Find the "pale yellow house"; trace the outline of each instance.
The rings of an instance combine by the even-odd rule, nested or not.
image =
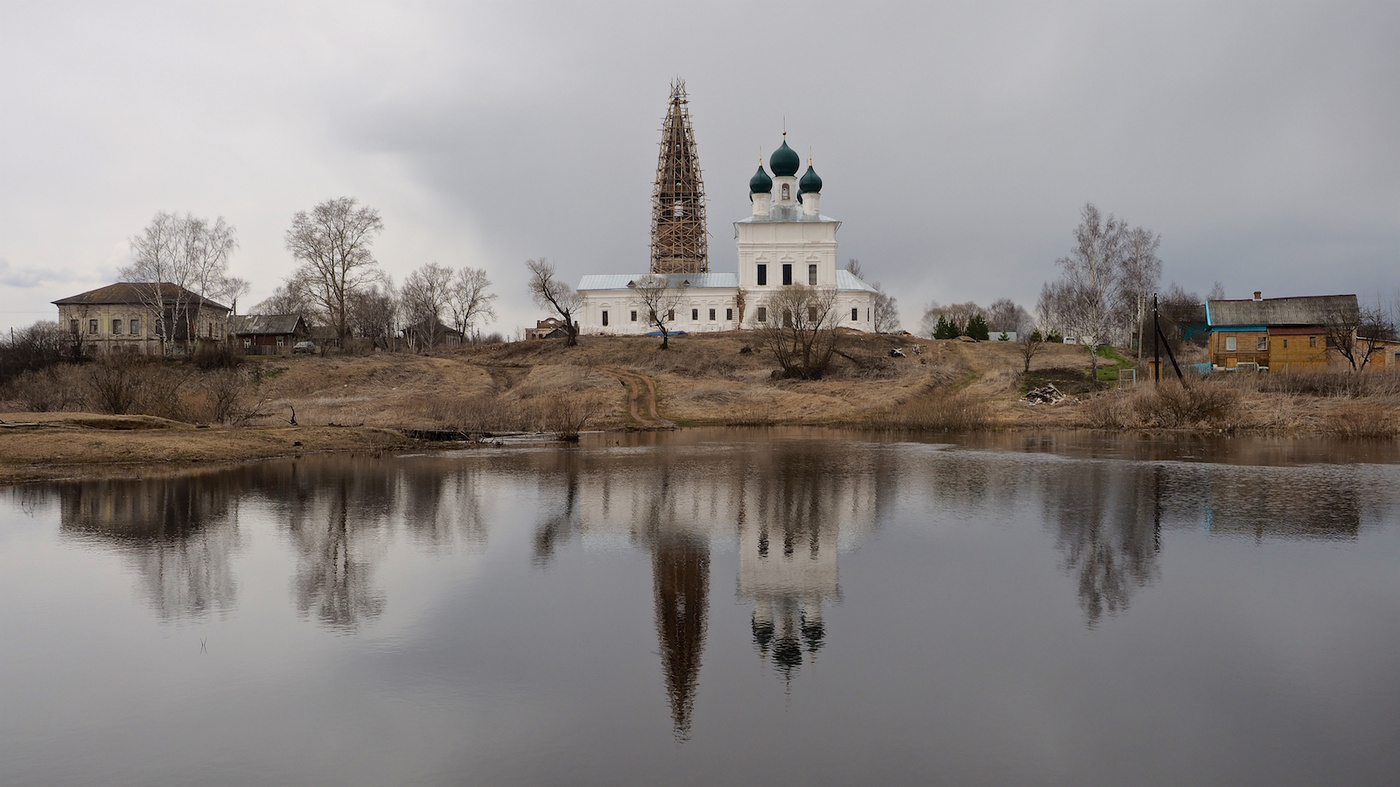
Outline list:
[[[123,282],[54,301],[59,311],[59,324],[83,352],[123,352],[150,355],[162,355],[162,341],[168,336],[168,353],[183,353],[204,342],[225,342],[231,309],[171,283],[137,283]]]

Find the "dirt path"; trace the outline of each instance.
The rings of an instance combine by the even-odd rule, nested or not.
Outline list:
[[[619,379],[628,389],[628,402],[629,412],[633,420],[643,427],[652,428],[675,428],[674,422],[660,417],[657,410],[655,381],[650,377],[621,369],[610,367],[601,370]]]

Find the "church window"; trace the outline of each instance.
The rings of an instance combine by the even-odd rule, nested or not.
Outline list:
[[[808,306],[808,318],[809,322],[815,324],[818,319],[818,310],[816,306]]]
[[[817,283],[817,264],[808,264],[808,284],[814,287]]]
[[[716,321],[716,309],[712,308],[709,311],[709,321]]]
[[[726,321],[733,321],[733,308],[726,308],[725,312],[726,316]]]
[[[603,310],[601,313],[601,321],[603,326],[609,326],[609,314],[608,310]]]
[[[767,264],[757,264],[757,284],[764,287],[767,283]]]
[[[667,320],[671,322],[675,321],[675,313],[674,309],[669,309],[667,315]]]
[[[630,310],[630,320],[635,323],[638,319],[638,314],[636,310]]]
[[[790,200],[790,184],[784,183],[781,189],[782,196],[780,197],[784,200]]]
[[[871,319],[870,308],[867,308],[867,314],[866,319],[868,323]]]
[[[122,319],[112,319],[112,335],[120,335],[122,332]]]
[[[851,310],[851,321],[858,321],[858,307],[853,307]]]
[[[691,321],[699,321],[699,310],[694,308],[691,311]]]
[[[767,320],[767,309],[763,306],[758,306],[756,312],[756,320],[760,323],[765,323]]]
[[[792,264],[788,263],[784,263],[782,266],[782,285],[790,285],[793,283],[792,276]]]
[[[783,313],[783,326],[790,329],[793,325],[793,313],[789,310],[785,310]]]

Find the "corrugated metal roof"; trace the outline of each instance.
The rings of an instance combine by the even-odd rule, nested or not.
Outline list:
[[[98,305],[118,304],[129,305],[145,305],[147,301],[143,296],[142,288],[153,288],[153,284],[141,283],[119,282],[111,285],[51,302],[56,305],[77,305],[81,304]],[[200,299],[197,295],[174,284],[166,282],[160,284],[162,299],[167,301],[184,300],[192,304],[197,300],[201,300],[204,307],[227,310],[228,307],[206,298]],[[148,293],[154,295],[153,289]]]
[[[229,332],[236,335],[267,334],[291,334],[296,332],[297,323],[303,319],[298,313],[287,315],[239,315],[231,317],[229,323]]]
[[[670,287],[677,288],[684,286],[694,289],[705,288],[738,288],[737,273],[726,272],[712,273],[691,273],[657,274],[668,280]],[[581,278],[578,290],[628,289],[629,285],[653,274],[639,273],[637,274],[602,274],[586,275]]]
[[[836,273],[837,287],[838,291],[861,291],[876,292],[875,288],[862,280],[849,271],[844,269],[838,269]]]
[[[1322,325],[1338,318],[1347,321],[1355,321],[1359,314],[1357,298],[1353,295],[1310,296],[1253,300],[1213,300],[1207,302],[1207,317],[1209,326],[1248,325],[1276,326],[1293,325]]]

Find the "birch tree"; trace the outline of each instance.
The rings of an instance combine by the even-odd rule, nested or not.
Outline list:
[[[1061,290],[1058,306],[1063,323],[1086,347],[1090,355],[1092,373],[1097,377],[1097,349],[1108,342],[1115,325],[1127,245],[1128,230],[1124,222],[1111,214],[1105,219],[1093,203],[1086,203],[1081,212],[1081,222],[1074,232],[1075,242],[1070,254],[1056,261],[1061,269]]]
[[[383,228],[379,213],[368,206],[358,207],[357,200],[350,196],[327,200],[315,206],[311,212],[297,212],[285,237],[286,247],[301,264],[297,273],[311,299],[323,310],[330,325],[341,339],[349,337],[348,304],[352,296],[363,287],[381,280],[382,276],[371,250],[372,243]]]
[[[1142,227],[1134,227],[1126,235],[1122,267],[1121,285],[1119,293],[1120,307],[1136,334],[1137,362],[1141,365],[1143,354],[1143,344],[1142,337],[1147,307],[1156,288],[1161,275],[1162,263],[1156,253],[1160,245],[1160,236]]]
[[[454,274],[451,269],[433,262],[425,265],[410,273],[404,280],[400,290],[400,303],[405,318],[412,333],[412,340],[417,350],[420,342],[425,340],[428,347],[436,346],[442,339],[441,318],[449,303]]]
[[[484,269],[464,267],[457,272],[451,284],[448,303],[455,329],[466,336],[477,320],[496,317],[493,302],[497,296],[487,291],[491,283]]]
[[[159,212],[141,234],[131,238],[131,262],[119,270],[119,275],[134,286],[144,305],[152,312],[163,355],[168,355],[172,343],[183,328],[183,339],[188,349],[193,340],[205,300],[227,287],[227,263],[238,246],[234,228],[220,217],[212,223],[188,214],[182,217],[172,213]]]

